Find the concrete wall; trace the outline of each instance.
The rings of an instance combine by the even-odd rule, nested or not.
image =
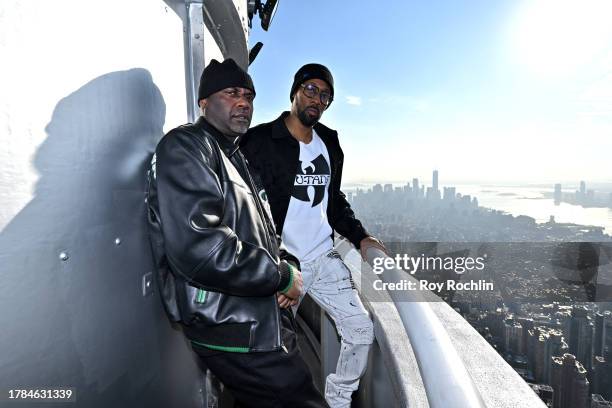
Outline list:
[[[96,407],[201,407],[203,379],[196,362],[180,331],[170,325],[164,314],[156,289],[143,294],[143,281],[152,270],[145,224],[144,181],[146,163],[160,137],[168,130],[187,121],[183,28],[182,19],[168,2],[148,0],[77,0],[32,1],[3,0],[0,4],[0,219],[0,392],[12,387],[75,387],[77,403],[69,406]]]

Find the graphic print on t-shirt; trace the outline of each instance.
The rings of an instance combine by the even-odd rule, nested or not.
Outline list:
[[[300,149],[298,159],[295,163],[297,167],[292,191],[284,223],[282,229],[282,239],[288,251],[297,256],[300,262],[308,262],[329,251],[333,248],[332,229],[328,222],[327,213],[329,196],[328,191],[331,180],[331,170],[329,154],[325,145],[319,136],[313,130],[313,137],[310,143],[299,142]]]
[[[311,206],[314,207],[321,203],[325,195],[325,191],[330,177],[330,168],[323,154],[319,154],[315,159],[310,162],[305,162],[299,161],[294,184],[292,195],[295,198],[302,201],[310,202],[311,200],[308,194],[309,187],[314,187],[314,195]]]

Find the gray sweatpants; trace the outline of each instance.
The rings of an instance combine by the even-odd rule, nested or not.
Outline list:
[[[352,393],[358,388],[360,378],[365,372],[370,348],[374,338],[372,321],[364,307],[353,284],[349,270],[335,250],[331,250],[310,262],[300,264],[304,283],[304,291],[308,293],[318,305],[326,311],[333,320],[341,338],[341,349],[335,373],[330,374],[326,379],[325,390],[325,399],[331,408],[341,408],[350,407]],[[299,305],[294,307],[295,314]]]

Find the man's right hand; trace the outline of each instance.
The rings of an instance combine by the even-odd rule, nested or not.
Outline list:
[[[293,267],[292,270],[293,277],[292,282],[292,286],[286,291],[283,294],[287,297],[293,300],[298,300],[301,295],[303,291],[303,280],[301,272],[297,268]]]

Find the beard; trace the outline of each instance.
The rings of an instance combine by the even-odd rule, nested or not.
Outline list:
[[[229,129],[233,132],[234,132],[236,136],[242,135],[246,133],[249,127],[250,123],[249,121],[249,124],[239,124],[233,123],[229,125]]]
[[[303,125],[307,127],[311,127],[319,121],[321,115],[320,111],[316,108],[319,113],[319,114],[315,116],[311,116],[308,112],[307,114],[307,109],[312,108],[314,107],[307,107],[301,110],[298,110],[298,118]]]

